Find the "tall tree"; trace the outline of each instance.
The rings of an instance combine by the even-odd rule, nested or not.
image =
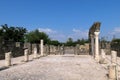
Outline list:
[[[32,43],[40,43],[40,40],[43,39],[45,44],[50,40],[47,34],[43,32],[40,32],[39,30],[36,30],[32,31],[26,34],[26,41]]]
[[[57,46],[62,44],[57,40],[51,40],[47,43],[50,45],[54,45]]]
[[[75,46],[72,38],[68,38],[68,39],[65,45],[68,46]]]
[[[24,41],[24,36],[27,30],[25,28],[21,27],[16,27],[10,26],[9,28],[7,24],[3,25],[1,25],[0,34],[0,36],[1,40],[5,41],[9,41],[22,42]]]

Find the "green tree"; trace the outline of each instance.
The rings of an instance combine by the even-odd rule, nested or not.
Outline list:
[[[67,42],[66,42],[65,46],[75,46],[75,45],[72,38],[68,38]]]
[[[21,27],[12,27],[10,26],[9,28],[7,24],[4,25],[1,25],[0,33],[0,37],[1,41],[11,41],[20,42],[24,42],[24,36],[27,31],[25,28]]]
[[[37,30],[32,31],[28,33],[27,33],[25,38],[27,42],[34,43],[40,43],[40,40],[43,39],[45,44],[49,42],[50,40],[47,34],[43,32],[40,32],[40,31],[36,29]]]
[[[120,49],[120,39],[113,39],[111,42],[111,48],[114,50]]]
[[[88,39],[83,39],[82,37],[81,41],[79,38],[76,42],[76,44],[84,45],[85,43],[89,43]]]
[[[62,44],[57,40],[50,40],[48,44],[51,45],[57,46]]]

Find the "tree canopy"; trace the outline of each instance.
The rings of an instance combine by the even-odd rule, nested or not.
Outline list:
[[[85,43],[89,43],[88,39],[85,39],[81,38],[83,39],[79,39],[75,41],[74,42],[72,38],[68,38],[67,43],[66,41],[65,46],[76,46],[77,44],[84,45]]]
[[[51,40],[47,43],[50,45],[52,45],[57,46],[62,44],[57,40]]]
[[[25,39],[27,42],[34,43],[40,43],[40,40],[43,39],[45,44],[50,41],[50,40],[47,34],[43,32],[41,32],[37,29],[35,30],[30,32],[26,34]]]
[[[120,39],[113,39],[111,42],[111,48],[114,49],[120,49]]]
[[[75,46],[77,44],[84,45],[84,43],[88,43],[88,40],[86,39],[87,40],[83,39],[78,39],[77,41],[73,41],[73,39],[72,38],[68,38],[68,40],[64,43],[62,43],[57,40],[51,40],[47,34],[43,32],[41,32],[37,29],[29,32],[27,32],[26,28],[21,27],[17,27],[11,26],[10,27],[6,24],[2,25],[1,24],[0,31],[0,42],[4,41],[8,41],[21,42],[25,42],[36,43],[40,43],[40,40],[43,39],[44,40],[44,44],[55,45],[56,46],[65,44],[63,45],[68,46]]]
[[[25,28],[21,27],[16,27],[10,26],[9,28],[7,24],[3,25],[1,25],[0,32],[0,41],[11,41],[20,42],[24,42],[24,36],[27,31]]]

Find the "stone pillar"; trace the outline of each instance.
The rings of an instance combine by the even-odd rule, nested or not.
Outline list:
[[[58,53],[60,56],[60,45],[58,45]]]
[[[7,52],[9,53],[5,53],[5,66],[11,66],[11,52]]]
[[[104,49],[101,49],[101,56],[104,60],[106,57],[106,55]]]
[[[116,65],[110,65],[109,67],[108,65],[109,74],[108,72],[109,76],[109,80],[117,80],[116,69]]]
[[[107,63],[105,59],[106,57],[106,55],[104,49],[101,49],[101,56],[100,63],[103,64]]]
[[[111,61],[112,65],[116,65],[117,61],[117,52],[115,51],[111,51]]]
[[[98,63],[99,61],[99,33],[101,32],[94,32],[95,38],[95,59]]]
[[[76,47],[75,45],[74,50],[74,54],[76,55],[77,54]]]
[[[44,56],[47,56],[47,45],[45,45],[43,49]]]
[[[95,57],[94,50],[94,36],[93,35],[89,36],[91,37],[91,53],[93,57]]]
[[[45,55],[43,53],[43,40],[41,40],[41,56]]]
[[[38,58],[37,57],[37,47],[34,47],[34,59]]]
[[[46,45],[46,55],[49,55],[49,47],[50,46]]]
[[[25,49],[24,52],[24,61],[27,62],[28,62],[29,58],[28,49]]]

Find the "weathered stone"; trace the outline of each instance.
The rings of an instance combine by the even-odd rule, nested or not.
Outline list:
[[[11,66],[11,52],[7,52],[9,53],[5,53],[5,66]]]
[[[41,40],[41,48],[40,46],[41,50],[40,48],[41,52],[41,56],[45,55],[43,53],[43,40]]]
[[[90,54],[94,57],[95,57],[94,50],[94,37],[91,33],[90,37],[91,41],[91,53]]]
[[[99,33],[101,32],[94,32],[95,38],[95,59],[98,63],[99,61]]]
[[[100,27],[101,23],[100,22],[96,22],[90,27],[89,32],[89,39],[91,43],[90,45],[89,43],[89,49],[90,47],[89,52],[89,54],[94,56],[94,52],[95,54],[94,49],[96,45],[94,45],[94,37],[96,36],[95,33],[96,32],[100,32]]]
[[[107,62],[105,58],[106,58],[106,55],[104,49],[101,49],[101,56],[100,63],[102,64],[106,64]]]
[[[24,60],[26,63],[29,59],[28,49],[25,49],[24,52]]]
[[[109,75],[109,80],[117,80],[116,69],[116,65],[110,65],[109,67],[108,65]]]
[[[112,65],[116,65],[117,61],[117,52],[115,51],[111,51],[111,61]]]
[[[33,52],[34,56],[34,59],[38,58],[37,57],[37,47],[34,47],[34,54]]]

